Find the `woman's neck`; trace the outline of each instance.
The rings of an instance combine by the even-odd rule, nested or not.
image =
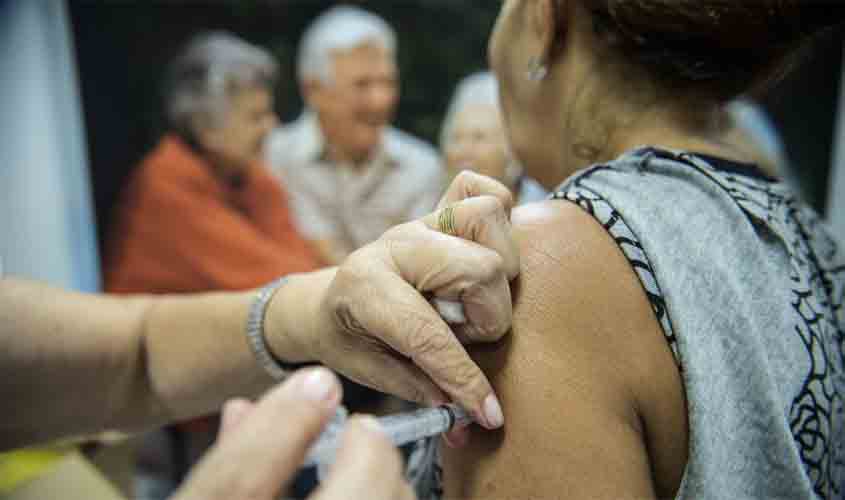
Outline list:
[[[234,188],[238,188],[243,185],[244,180],[246,176],[247,166],[229,161],[212,154],[209,158],[209,163],[212,173],[221,181],[227,185]]]
[[[567,108],[571,110],[569,117],[564,112],[560,130],[565,131],[564,147],[561,152],[561,165],[565,166],[565,177],[592,164],[610,161],[617,158],[626,152],[641,146],[652,146],[697,152],[741,162],[754,163],[754,158],[748,154],[752,148],[737,143],[730,121],[725,119],[725,113],[717,103],[703,99],[670,97],[655,92],[653,100],[643,99],[643,88],[629,85],[630,92],[622,91],[615,94],[596,94],[593,102],[576,102]],[[566,123],[572,124],[567,132]]]

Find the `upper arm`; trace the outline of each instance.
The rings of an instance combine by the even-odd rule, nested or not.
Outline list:
[[[570,496],[574,498],[638,498],[675,493],[686,459],[686,415],[679,372],[650,305],[627,260],[604,229],[578,207],[557,200],[522,207],[514,212],[514,230],[520,246],[522,266],[517,288],[513,332],[500,344],[472,349],[473,355],[489,376],[503,404],[506,420],[504,430],[494,433],[474,430],[469,447],[459,450],[444,448],[444,477],[447,495],[460,498],[530,498]]]

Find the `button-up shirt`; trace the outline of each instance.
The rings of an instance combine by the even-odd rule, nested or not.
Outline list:
[[[426,143],[392,127],[385,128],[381,145],[365,164],[356,166],[332,162],[327,159],[325,141],[315,113],[307,110],[298,120],[273,132],[267,142],[267,162],[279,177],[288,190],[295,219],[303,235],[312,240],[330,240],[350,252],[379,238],[384,231],[396,225],[413,219],[432,211],[443,190],[443,171],[435,150]]]

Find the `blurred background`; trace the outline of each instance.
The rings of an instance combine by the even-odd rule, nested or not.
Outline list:
[[[99,227],[106,227],[111,207],[129,170],[155,144],[162,129],[160,86],[165,65],[191,36],[204,30],[223,29],[231,31],[250,42],[271,50],[281,63],[281,82],[276,93],[277,111],[283,121],[293,120],[303,108],[295,79],[295,60],[297,44],[305,28],[319,13],[338,3],[357,4],[385,18],[396,30],[400,38],[398,60],[401,72],[401,97],[396,122],[400,128],[434,143],[451,93],[457,81],[471,72],[486,68],[486,44],[500,4],[485,0],[395,0],[344,2],[312,0],[176,1],[83,1],[69,2],[77,50],[86,125],[90,131],[89,144]]]
[[[102,288],[101,258],[118,201],[136,167],[168,131],[162,104],[162,83],[167,63],[199,32],[223,29],[271,52],[280,64],[280,82],[274,89],[276,111],[283,122],[293,121],[304,108],[295,77],[295,59],[302,32],[321,12],[340,3],[358,5],[384,18],[398,33],[401,92],[395,126],[436,145],[445,113],[456,84],[469,74],[486,68],[486,45],[501,2],[488,0],[203,0],[0,0],[0,188],[0,261],[7,272],[78,290],[97,291]],[[819,41],[798,71],[758,101],[751,125],[765,140],[780,136],[773,146],[791,168],[788,173],[806,200],[820,212],[840,222],[841,234],[845,234],[845,143],[843,80],[843,36],[840,30]],[[107,455],[98,462],[128,495],[132,473],[131,466],[113,467],[117,460]],[[0,454],[0,497],[4,497],[4,460]],[[155,210],[150,215],[158,237],[160,219],[162,214]],[[839,191],[830,191],[834,169],[838,172]],[[44,458],[42,454],[30,471],[39,471]],[[15,459],[31,465],[26,455]],[[97,450],[103,443],[95,442],[90,449]]]
[[[75,40],[99,229],[107,227],[112,205],[131,167],[155,144],[162,129],[159,98],[163,67],[185,41],[198,32],[210,29],[225,29],[272,51],[282,64],[282,83],[277,90],[277,110],[284,122],[298,116],[302,106],[294,77],[296,47],[303,30],[318,13],[339,2],[333,0],[137,1],[71,0],[68,7]],[[396,122],[400,128],[434,143],[452,90],[458,80],[469,73],[486,67],[486,46],[500,3],[487,0],[362,0],[342,3],[359,4],[383,17],[398,30],[402,93]],[[842,63],[843,36],[839,32],[823,40],[797,73],[768,95],[761,103],[782,135],[788,157],[793,164],[803,166],[796,172],[804,194],[819,211],[824,209],[837,113]]]

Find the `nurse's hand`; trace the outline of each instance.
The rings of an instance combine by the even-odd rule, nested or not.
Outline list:
[[[461,343],[496,342],[511,328],[512,306],[509,283],[518,273],[519,257],[511,236],[509,216],[513,201],[510,192],[498,182],[476,174],[464,173],[456,178],[434,214],[387,231],[380,239],[352,254],[337,270],[293,278],[272,301],[268,318],[269,344],[277,343],[276,353],[301,353],[288,361],[318,361],[357,382],[404,399],[432,405],[453,400],[470,412],[478,423],[488,428],[499,428],[504,422],[500,404],[487,378],[469,356]],[[429,300],[440,299],[460,304],[460,313],[452,316],[464,324],[447,324]],[[273,333],[273,322],[282,327]]]
[[[276,500],[299,468],[310,446],[331,418],[341,399],[341,388],[336,378],[324,367],[297,372],[255,404],[245,400],[229,401],[223,409],[219,440],[192,472],[173,500]],[[371,417],[353,417],[348,424],[339,452],[327,478],[308,500],[327,500],[357,498],[408,500],[416,498],[404,478],[399,452],[379,430],[377,422]]]

